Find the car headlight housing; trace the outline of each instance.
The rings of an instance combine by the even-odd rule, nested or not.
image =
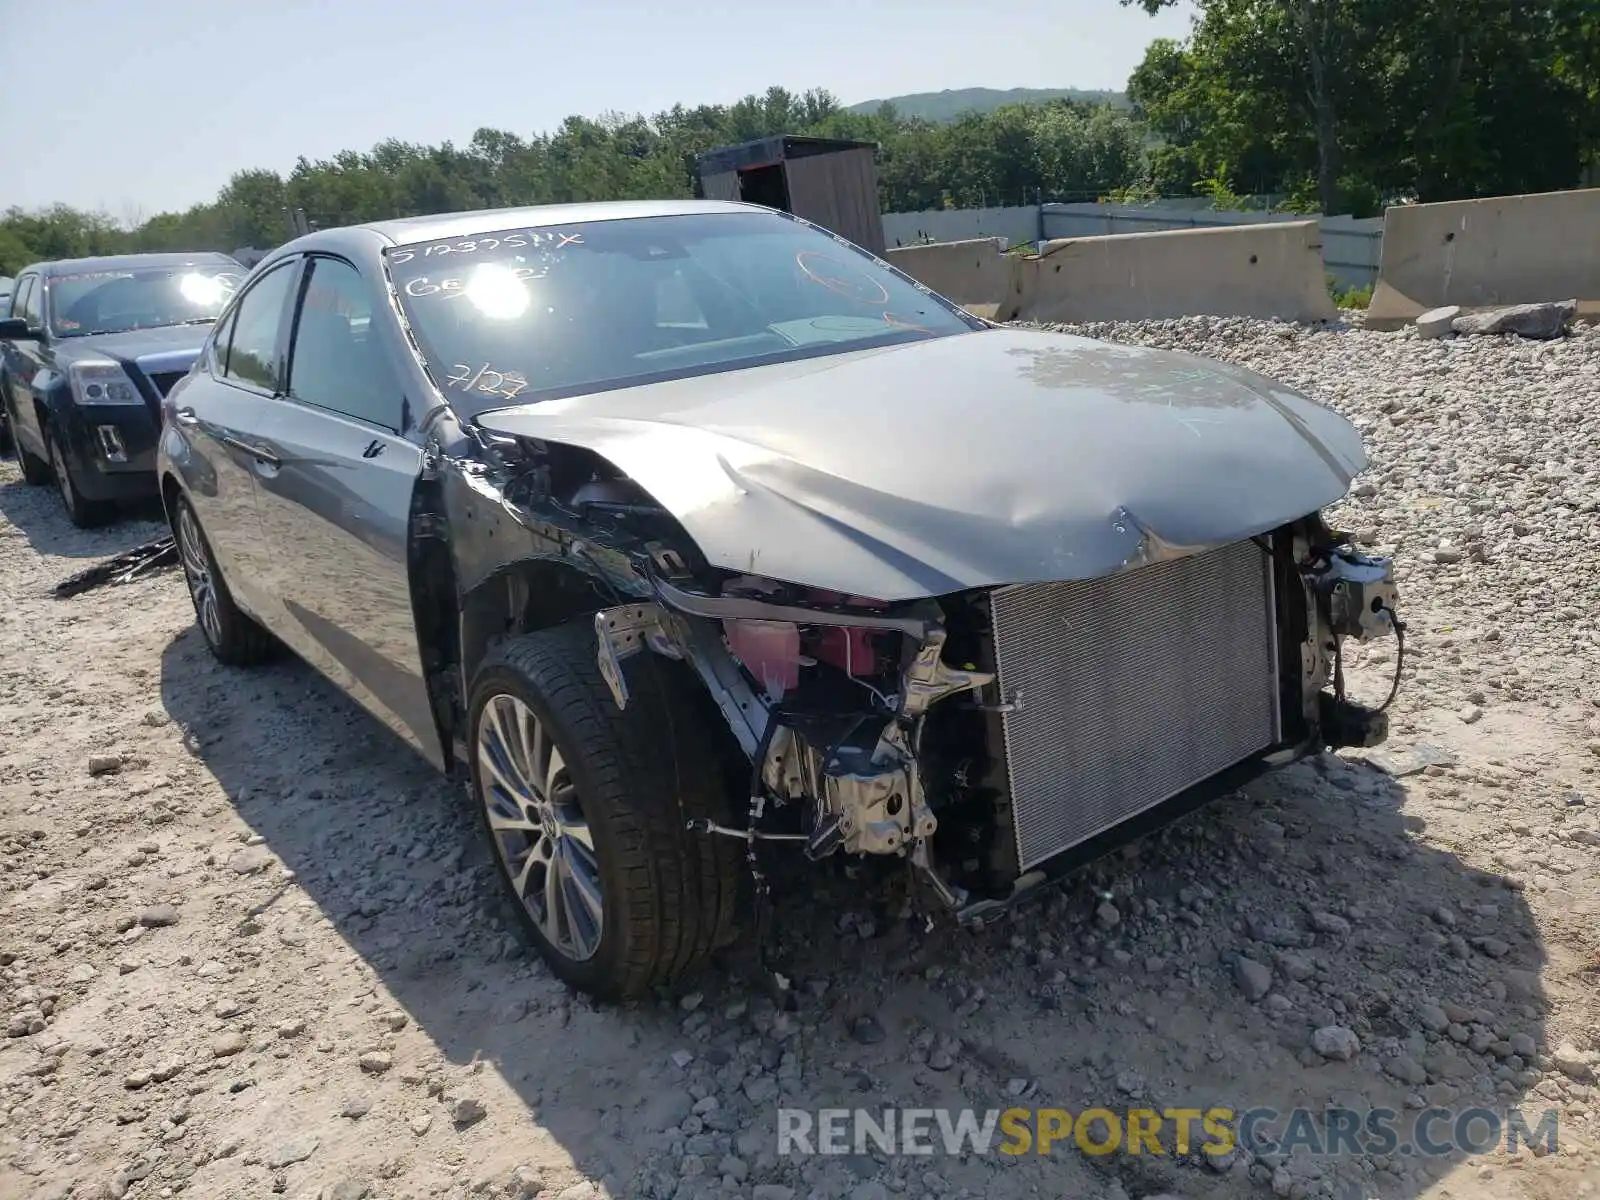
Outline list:
[[[144,399],[122,366],[110,360],[87,360],[68,364],[67,374],[74,399],[79,406],[113,406],[144,405]]]

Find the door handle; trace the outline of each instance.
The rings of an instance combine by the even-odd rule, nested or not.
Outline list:
[[[200,421],[192,407],[184,407],[175,411],[175,419],[178,424],[188,427],[194,427],[199,425]]]
[[[222,435],[219,439],[224,445],[248,455],[263,464],[275,468],[282,467],[282,460],[270,451],[264,448],[229,435]]]

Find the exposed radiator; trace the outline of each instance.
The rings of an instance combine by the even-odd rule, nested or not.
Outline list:
[[[1273,744],[1280,736],[1275,612],[1271,565],[1260,547],[1249,540],[1204,553],[1085,581],[1018,585],[997,589],[991,599],[999,689],[1018,708],[1002,716],[1020,869],[1024,870],[1100,833]]]

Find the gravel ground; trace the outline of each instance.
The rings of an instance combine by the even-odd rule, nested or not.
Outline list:
[[[1051,898],[978,932],[929,931],[898,918],[889,895],[829,874],[785,885],[776,920],[799,1003],[778,1008],[737,956],[653,1002],[606,1010],[570,994],[520,950],[495,906],[490,864],[460,797],[300,663],[244,673],[218,668],[205,653],[176,573],[56,602],[47,587],[76,568],[157,532],[135,520],[90,535],[70,529],[52,494],[0,470],[0,1043],[0,1197],[425,1197],[1075,1197],[1569,1197],[1600,1193],[1600,786],[1600,329],[1547,344],[1494,339],[1424,342],[1411,335],[1200,319],[1086,329],[1097,336],[1187,348],[1252,366],[1334,404],[1366,430],[1374,464],[1334,518],[1400,559],[1410,650],[1387,753],[1322,757],[1261,782],[1087,870]],[[1059,1144],[1050,1156],[775,1158],[776,1107],[1275,1107],[1330,1104],[1558,1109],[1560,1152],[1427,1160],[1401,1155],[1088,1156]],[[1352,690],[1380,698],[1395,664],[1393,643],[1356,652]]]

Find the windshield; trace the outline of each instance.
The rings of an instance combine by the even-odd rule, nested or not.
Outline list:
[[[243,268],[224,264],[212,264],[90,272],[53,276],[48,283],[50,329],[59,338],[213,321],[245,275]]]
[[[468,416],[514,403],[960,333],[985,327],[887,270],[863,252],[780,213],[733,212],[598,221],[411,245],[387,251],[401,306],[436,378]]]

